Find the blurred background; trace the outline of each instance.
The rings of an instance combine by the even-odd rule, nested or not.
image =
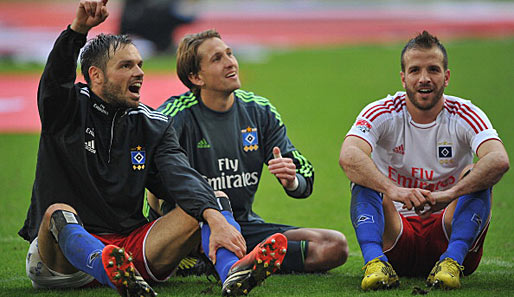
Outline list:
[[[174,52],[177,42],[186,34],[216,27],[239,60],[242,88],[269,99],[280,113],[293,143],[314,165],[316,178],[313,195],[308,199],[299,200],[287,198],[278,182],[264,170],[254,206],[255,211],[268,221],[307,227],[336,229],[348,236],[350,257],[345,265],[317,278],[314,286],[311,276],[298,275],[273,277],[262,287],[252,291],[252,296],[360,296],[362,258],[349,217],[349,182],[337,163],[342,140],[358,114],[366,104],[402,89],[400,81],[400,52],[406,41],[425,29],[440,38],[448,51],[451,80],[445,93],[469,99],[485,111],[503,141],[512,161],[514,154],[514,131],[512,125],[514,66],[514,1],[423,1],[249,0],[109,0],[110,18],[90,33],[90,37],[102,32],[132,34],[143,56],[145,76],[141,101],[155,108],[170,96],[186,91],[176,76]],[[114,292],[104,288],[79,293],[74,291],[35,292],[25,274],[24,260],[28,244],[15,234],[23,223],[29,202],[37,157],[40,126],[36,102],[37,86],[46,58],[56,37],[73,19],[78,0],[0,0],[0,221],[0,296],[97,296],[114,296]],[[511,219],[514,206],[514,176],[512,168],[494,189],[493,219],[485,243],[484,257],[478,271],[464,280],[464,288],[458,291],[440,293],[446,296],[514,296],[514,226]],[[173,278],[157,290],[163,296],[198,296],[208,285],[204,279],[181,280]],[[408,296],[413,287],[423,284],[420,279],[402,279],[402,288],[388,292],[380,292],[380,296]],[[219,291],[212,291],[200,296],[219,296]]]
[[[144,0],[112,0],[108,3],[110,15],[106,22],[92,31],[89,35],[95,35],[100,32],[132,34],[144,58],[172,56],[177,43],[184,34],[196,32],[210,28],[216,28],[227,43],[235,49],[239,59],[257,63],[265,63],[270,50],[285,50],[295,48],[317,48],[356,44],[392,44],[406,40],[424,29],[428,30],[446,41],[457,38],[504,38],[514,35],[514,1],[409,1],[387,0],[378,1],[294,0]],[[29,104],[37,84],[37,77],[30,76],[11,78],[12,74],[43,63],[57,35],[72,19],[78,1],[62,0],[1,0],[0,5],[0,65],[3,69],[0,73],[0,131],[33,131],[39,128],[34,104]],[[166,86],[158,88],[143,88],[145,102],[155,108],[168,93],[185,90],[169,71],[146,82]],[[175,66],[171,62],[165,66],[170,70]]]

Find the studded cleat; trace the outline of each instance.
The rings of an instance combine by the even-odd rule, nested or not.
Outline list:
[[[110,280],[116,287],[120,295],[124,297],[152,297],[157,296],[157,294],[140,275],[132,262],[132,258],[125,250],[114,245],[106,245],[102,252],[102,261],[107,274]]]
[[[432,270],[429,275],[426,282],[428,287],[432,287],[444,289],[456,289],[461,287],[460,277],[463,273],[464,267],[451,258],[446,258],[443,260],[437,262]]]
[[[195,256],[189,256],[181,260],[174,275],[185,277],[190,276],[200,276],[205,275],[209,281],[213,281],[211,279],[211,275],[214,279],[214,283],[220,280],[218,273],[216,271],[214,266],[210,260],[202,253],[199,257]]]
[[[365,269],[365,273],[361,285],[362,289],[366,291],[369,290],[388,289],[399,286],[399,279],[396,273],[393,268],[388,262],[380,260],[379,258],[375,258],[367,263],[362,269]]]
[[[255,287],[262,283],[266,278],[279,269],[287,250],[287,239],[283,234],[277,233],[272,235],[259,244],[248,254],[234,264],[228,273],[227,277],[223,284],[222,292],[222,296],[235,296],[246,295]]]

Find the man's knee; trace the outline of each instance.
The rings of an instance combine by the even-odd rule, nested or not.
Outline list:
[[[57,203],[50,205],[46,210],[43,217],[44,222],[45,220],[49,222],[51,218],[53,213],[59,210],[64,210],[77,214],[76,210],[74,208],[67,204],[61,203]]]
[[[326,262],[332,268],[339,266],[344,264],[348,258],[348,242],[345,237],[341,232],[333,230],[324,230],[322,242],[319,246],[322,257],[322,261]]]
[[[52,219],[55,213],[64,211],[68,213],[73,213],[74,215],[78,214],[74,208],[67,204],[61,203],[56,203],[51,205],[50,205],[46,210],[43,216],[40,227],[39,233],[38,237],[39,236],[43,235],[40,233],[44,233],[51,232]]]
[[[339,266],[345,263],[348,257],[348,244],[345,236],[339,231],[323,229],[297,229],[295,230],[286,231],[286,235],[293,235],[293,240],[299,240],[301,237],[308,244],[303,252],[305,253],[305,271],[325,271]]]
[[[330,265],[330,263],[335,267],[339,266],[345,263],[348,257],[349,250],[347,241],[345,236],[341,232],[333,230],[324,230],[323,235],[322,233],[323,238],[319,245],[320,249],[320,253],[324,259],[322,259]],[[312,248],[316,248],[313,245]]]

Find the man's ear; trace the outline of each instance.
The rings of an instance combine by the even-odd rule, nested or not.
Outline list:
[[[196,74],[190,73],[188,76],[189,80],[195,85],[199,87],[202,87],[205,83],[199,74],[197,72]]]
[[[406,89],[405,76],[405,74],[402,70],[400,73],[401,78],[401,82],[404,89]]]
[[[105,78],[105,76],[102,70],[99,68],[95,66],[90,66],[88,70],[88,72],[91,82],[92,85],[103,85]]]

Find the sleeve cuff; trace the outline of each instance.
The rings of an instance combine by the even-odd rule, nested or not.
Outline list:
[[[297,173],[296,175],[298,182],[298,186],[295,190],[291,191],[288,191],[286,188],[286,191],[290,196],[297,197],[304,193],[307,187],[307,183],[304,177],[301,175]]]

